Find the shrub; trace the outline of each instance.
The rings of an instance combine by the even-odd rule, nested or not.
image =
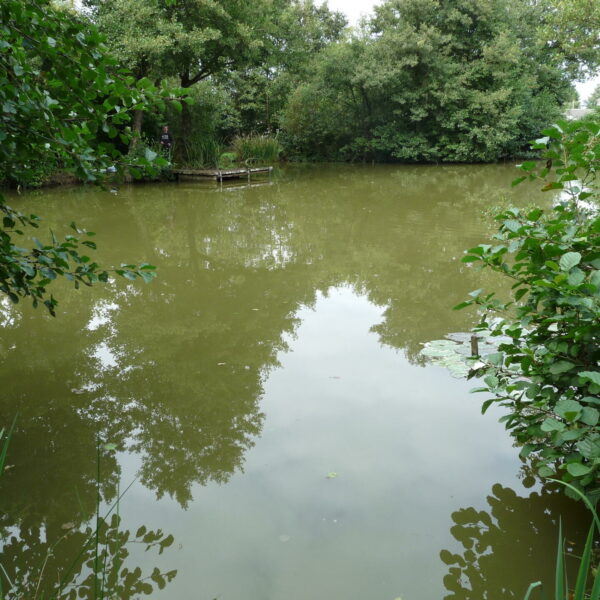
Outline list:
[[[557,476],[593,497],[600,497],[600,217],[595,203],[598,199],[596,172],[600,166],[600,122],[560,122],[544,132],[545,137],[536,141],[534,147],[543,152],[545,163],[526,162],[519,166],[524,173],[514,184],[525,180],[544,181],[543,190],[562,190],[557,205],[549,211],[538,209],[524,212],[513,208],[498,215],[499,228],[496,245],[480,245],[469,250],[463,260],[497,272],[513,281],[513,300],[508,302],[499,301],[493,293],[473,292],[470,299],[455,308],[476,304],[483,309],[481,321],[475,330],[499,339],[498,351],[479,358],[471,367],[469,377],[483,376],[484,386],[473,390],[493,395],[483,403],[483,412],[493,403],[498,403],[508,410],[501,420],[522,447],[520,456],[533,458],[538,474],[543,477]]]

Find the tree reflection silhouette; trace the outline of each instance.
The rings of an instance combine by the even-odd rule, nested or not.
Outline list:
[[[349,286],[385,310],[383,321],[372,328],[382,342],[405,353],[411,362],[419,362],[421,343],[470,327],[474,315],[449,311],[468,291],[485,284],[480,273],[458,263],[465,247],[481,242],[481,229],[463,215],[501,198],[512,175],[508,168],[405,167],[384,179],[371,170],[329,169],[316,178],[304,175],[271,186],[223,195],[192,184],[135,187],[118,196],[84,191],[44,193],[26,203],[44,202],[44,214],[55,215],[47,224],[60,234],[63,215],[85,212],[77,225],[101,232],[99,262],[118,265],[123,257],[157,264],[158,279],[146,287],[121,282],[76,293],[59,284],[60,316],[55,321],[27,307],[2,306],[0,345],[0,422],[9,423],[19,414],[0,497],[2,531],[13,531],[17,540],[59,539],[65,521],[79,525],[95,505],[95,440],[99,437],[139,456],[141,482],[158,496],[169,495],[185,508],[192,500],[194,484],[223,483],[243,469],[244,457],[261,433],[264,417],[260,406],[265,381],[298,326],[297,311],[315,303],[316,295],[338,286]],[[120,468],[113,458],[103,464],[102,499],[108,503],[115,497]]]
[[[90,600],[100,597],[128,600],[145,595],[150,595],[158,589],[163,589],[177,574],[176,570],[162,573],[156,567],[149,573],[131,565],[129,559],[131,544],[143,544],[146,549],[157,548],[160,553],[173,543],[173,536],[165,535],[161,530],[153,531],[141,528],[134,534],[122,527],[120,516],[112,515],[111,519],[101,520],[97,537],[95,530],[90,527],[81,530],[72,528],[75,524],[67,522],[59,538],[50,539],[38,528],[21,527],[20,535],[5,536],[1,555],[2,561],[2,587],[6,594],[3,598],[50,598],[54,600],[74,600],[78,598]]]
[[[460,552],[441,550],[440,559],[449,566],[448,573],[444,578],[444,584],[448,592],[444,600],[505,600],[522,599],[530,583],[540,580],[544,582],[546,589],[552,589],[558,537],[558,524],[560,518],[571,549],[581,547],[590,524],[590,515],[583,505],[566,497],[562,489],[543,488],[524,498],[511,489],[496,483],[492,488],[492,494],[486,498],[490,510],[478,510],[473,507],[461,509],[452,514],[451,533],[463,548]]]

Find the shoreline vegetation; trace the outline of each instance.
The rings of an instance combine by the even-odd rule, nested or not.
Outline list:
[[[90,129],[86,138],[98,158],[134,179],[168,178],[168,164],[150,165],[157,158],[181,168],[224,167],[249,160],[260,161],[436,164],[455,163],[476,164],[537,157],[529,142],[579,101],[571,81],[594,72],[600,62],[598,48],[590,48],[589,34],[574,33],[573,22],[596,23],[600,9],[575,0],[528,3],[509,0],[387,0],[357,26],[350,28],[343,14],[309,0],[257,1],[251,12],[232,0],[213,5],[184,0],[145,0],[141,11],[138,0],[85,0],[79,12],[64,0],[44,0],[41,4],[94,39],[94,44],[110,58],[107,72],[125,84],[119,93],[155,96],[150,102],[120,103],[119,96],[93,90],[88,101],[103,108],[114,123]],[[46,151],[23,170],[0,164],[0,182],[27,187],[61,183],[71,171],[67,137],[53,140],[45,135]],[[64,110],[67,121],[69,107],[52,95],[68,76],[59,73],[47,80],[53,111]],[[48,48],[28,48],[35,77],[45,77],[43,57]],[[175,142],[169,156],[163,158],[158,141],[162,126],[167,124]],[[9,93],[3,111],[10,120],[13,108]],[[82,182],[95,181],[97,174],[79,173]]]
[[[471,248],[463,261],[501,273],[514,282],[512,301],[505,302],[477,289],[462,306],[476,305],[483,315],[477,330],[502,340],[497,351],[471,364],[470,376],[483,376],[484,409],[496,402],[508,411],[502,418],[541,478],[558,478],[596,502],[600,496],[600,236],[596,173],[600,168],[599,114],[571,125],[558,121],[566,106],[576,103],[572,81],[600,68],[600,4],[581,0],[385,0],[358,26],[350,29],[342,14],[308,0],[273,0],[203,2],[184,0],[84,0],[81,11],[65,0],[4,0],[0,5],[0,182],[34,188],[56,173],[85,183],[104,184],[114,176],[142,180],[167,175],[171,164],[198,166],[279,160],[422,163],[489,163],[524,156],[521,180],[544,181],[544,190],[561,190],[566,196],[551,212],[507,210],[496,217],[499,227],[496,242]],[[146,263],[103,267],[90,258],[97,245],[91,233],[70,222],[73,234],[43,242],[30,235],[39,228],[40,217],[11,209],[0,194],[0,291],[15,304],[25,299],[55,315],[52,281],[65,278],[76,287],[108,284],[114,276],[151,283],[156,267]],[[172,157],[162,156],[156,140],[163,125],[169,125],[175,140]],[[576,597],[584,598],[589,564],[578,579]],[[97,599],[98,570],[91,577]],[[600,585],[591,593],[600,598]]]

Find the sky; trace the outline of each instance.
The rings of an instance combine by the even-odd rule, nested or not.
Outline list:
[[[380,0],[328,0],[328,4],[331,9],[339,11],[345,14],[351,24],[356,24],[361,17],[370,13],[375,5],[380,3]],[[592,92],[596,85],[600,84],[600,75],[585,82],[575,82],[575,86],[583,103]]]

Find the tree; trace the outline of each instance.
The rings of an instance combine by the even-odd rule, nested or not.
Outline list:
[[[2,179],[27,183],[37,163],[50,159],[87,182],[102,182],[113,166],[122,166],[122,156],[115,142],[127,143],[126,128],[130,118],[129,112],[161,96],[170,97],[170,92],[165,88],[159,93],[148,79],[137,82],[107,54],[99,32],[71,12],[54,7],[48,0],[5,0],[0,6],[0,105],[2,109],[2,123],[0,127],[0,173]],[[33,249],[22,248],[15,240],[29,234],[26,230],[40,226],[38,216],[21,214],[8,207],[0,195],[0,210],[3,220],[0,236],[0,290],[17,303],[21,297],[31,296],[35,306],[41,300],[53,315],[56,301],[47,291],[48,283],[62,275],[77,285],[108,281],[109,273],[80,251],[95,248],[95,243],[88,238],[93,234],[73,228],[84,239],[71,235],[60,241],[53,236],[49,245],[38,241]],[[154,275],[151,265],[124,265],[113,272],[132,280],[140,277],[148,282]],[[138,166],[149,167],[156,157],[151,153],[140,159]],[[132,173],[137,174],[136,165],[130,165]]]
[[[580,77],[586,74],[594,73],[600,65],[600,4],[594,0],[546,0],[544,14],[539,31],[542,42],[548,44],[559,54],[564,65],[574,77]]]
[[[328,48],[318,56],[313,66],[313,76],[292,97],[284,120],[286,131],[302,152],[310,144],[314,129],[304,127],[307,122],[324,123],[333,136],[321,136],[339,157],[411,161],[487,162],[514,155],[528,147],[526,142],[557,115],[571,85],[547,48],[542,47],[521,22],[534,17],[538,9],[508,0],[473,2],[466,0],[389,0],[376,8],[373,16],[353,39]]]
[[[586,103],[587,108],[591,108],[592,109],[600,107],[600,83],[595,88],[592,93],[587,100]]]
[[[250,3],[241,3],[236,0],[223,0],[219,2],[205,2],[201,0],[180,0],[169,2],[158,0],[109,0],[105,2],[91,0],[87,3],[92,9],[92,15],[102,31],[108,35],[111,47],[141,76],[161,78],[176,77],[182,89],[188,89],[201,81],[219,74],[224,71],[258,64],[263,58],[265,44],[263,40],[268,34],[270,25],[276,18],[280,2],[260,0]],[[181,137],[180,152],[184,150],[194,126],[188,105],[184,105],[181,117]]]
[[[278,18],[270,24],[270,30],[264,41],[263,54],[260,65],[225,72],[217,78],[219,82],[229,93],[239,113],[241,131],[263,131],[268,132],[278,128],[280,124],[280,114],[293,90],[305,80],[310,77],[309,68],[316,54],[343,37],[347,22],[341,13],[330,10],[326,4],[317,7],[312,0],[285,0],[282,4]]]
[[[91,15],[95,24],[106,37],[106,41],[111,53],[119,62],[128,69],[137,80],[148,78],[154,82],[158,82],[174,75],[168,63],[168,57],[176,42],[178,25],[169,19],[165,7],[165,3],[152,0],[111,0],[104,2],[89,0],[84,4],[91,10]],[[130,151],[134,148],[140,137],[144,116],[144,110],[140,107],[134,111],[133,132],[130,143]]]

